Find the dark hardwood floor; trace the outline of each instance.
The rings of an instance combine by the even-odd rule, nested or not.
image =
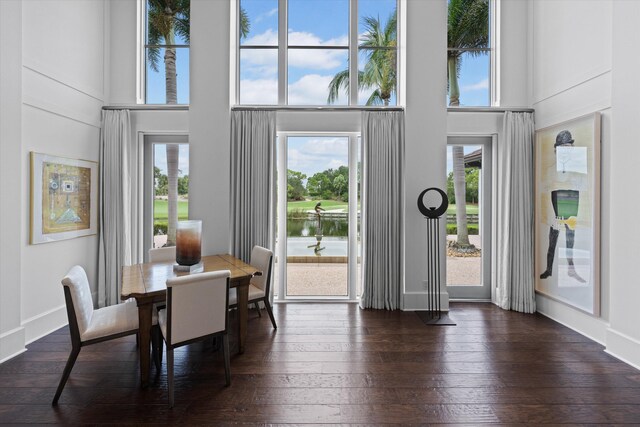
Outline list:
[[[602,346],[540,315],[525,315],[501,310],[490,304],[454,303],[450,315],[458,326],[425,326],[414,312],[362,311],[354,304],[279,304],[274,309],[279,329],[274,331],[265,312],[261,318],[251,311],[246,354],[231,354],[232,385],[226,389],[221,354],[212,352],[211,344],[194,344],[176,351],[176,406],[170,410],[167,405],[166,364],[147,390],[140,389],[135,339],[130,337],[83,348],[56,409],[50,403],[71,347],[66,327],[29,345],[27,352],[0,365],[0,423],[119,424],[308,424],[430,424],[451,423],[473,425],[487,423],[506,424],[640,424],[640,372],[604,353]],[[232,352],[236,348],[232,333]]]

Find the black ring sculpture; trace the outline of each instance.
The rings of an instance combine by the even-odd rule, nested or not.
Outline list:
[[[438,188],[432,187],[426,189],[420,193],[419,197],[417,202],[419,211],[427,218],[438,218],[443,215],[446,211],[448,207],[448,198],[445,192]],[[435,191],[439,193],[441,197],[442,201],[439,207],[431,207],[427,208],[424,204],[423,198],[428,191]]]

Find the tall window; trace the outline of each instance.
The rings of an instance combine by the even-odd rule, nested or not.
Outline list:
[[[145,71],[143,81],[144,95],[143,99],[146,104],[189,104],[189,51],[190,29],[190,0],[144,0],[144,35],[145,39],[144,52],[144,67]]]
[[[239,104],[299,105],[396,105],[397,79],[397,0],[238,0],[238,31],[239,47],[238,100]]]
[[[491,106],[491,55],[492,51],[490,43],[490,0],[448,0],[448,44],[447,59],[448,91],[448,105],[453,107],[460,106]]]

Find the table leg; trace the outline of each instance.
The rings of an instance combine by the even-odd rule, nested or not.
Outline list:
[[[240,354],[244,353],[245,349],[245,345],[247,333],[248,313],[248,281],[247,284],[244,284],[237,287],[238,307],[238,332],[239,352]]]
[[[151,301],[147,302],[138,301],[139,329],[139,336],[140,334],[139,345],[140,375],[141,379],[141,387],[146,388],[149,383],[150,357],[150,345],[152,321],[152,314],[153,304]]]

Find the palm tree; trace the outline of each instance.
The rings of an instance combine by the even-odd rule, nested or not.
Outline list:
[[[472,56],[480,55],[483,51],[462,49],[481,49],[487,47],[489,38],[488,27],[488,0],[449,0],[448,7],[448,40],[447,63],[449,98],[449,106],[460,106],[460,93],[458,83],[458,79],[461,66],[462,55],[465,51]],[[457,242],[458,246],[469,246],[466,211],[466,177],[464,165],[464,154],[462,146],[454,146],[452,150],[453,161],[454,188],[456,203]]]
[[[363,71],[358,71],[358,86],[359,90],[375,89],[367,101],[366,105],[389,105],[391,96],[396,92],[396,56],[397,36],[397,13],[395,9],[384,26],[379,18],[367,17],[363,18],[365,32],[360,41],[359,48],[365,48],[366,56],[366,63]],[[337,100],[341,89],[348,97],[349,89],[349,69],[336,73],[329,85],[328,103],[332,103]]]
[[[159,69],[161,45],[166,45],[163,59],[165,71],[165,85],[166,104],[177,104],[177,83],[176,60],[176,35],[182,38],[188,44],[190,40],[190,0],[148,0],[148,44],[152,46],[146,51],[150,67],[157,72]],[[178,217],[177,210],[178,186],[178,168],[179,144],[166,144],[167,171],[168,181],[168,211],[167,246],[175,246],[176,229]],[[248,36],[250,26],[249,19],[245,10],[241,7],[240,14],[240,38]]]

